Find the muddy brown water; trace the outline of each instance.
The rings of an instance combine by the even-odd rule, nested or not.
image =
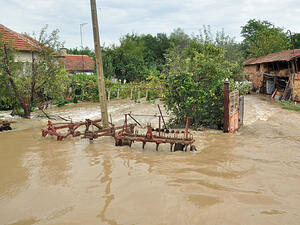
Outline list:
[[[279,105],[270,101],[265,96],[246,96],[245,126],[233,135],[225,134],[219,131],[209,130],[194,133],[198,153],[168,152],[169,146],[160,146],[160,151],[155,153],[155,145],[147,144],[143,151],[140,143],[136,143],[131,147],[115,147],[113,139],[109,137],[99,139],[91,143],[87,140],[76,138],[58,142],[53,138],[42,138],[40,128],[46,124],[46,120],[37,119],[29,120],[17,119],[18,124],[14,124],[15,131],[0,133],[0,225],[28,225],[32,224],[63,225],[71,224],[146,225],[221,224],[230,225],[241,224],[245,225],[256,224],[300,224],[300,113],[281,109]],[[120,122],[124,112],[150,113],[157,110],[156,105],[143,103],[139,104],[125,100],[110,103],[110,111],[115,121]],[[99,115],[97,104],[79,104],[56,109],[50,109],[48,113],[72,117],[78,120],[88,117],[95,118]],[[144,118],[142,123],[153,122],[150,118]]]

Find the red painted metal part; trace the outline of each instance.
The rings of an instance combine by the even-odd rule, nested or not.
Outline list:
[[[86,130],[88,130],[90,126],[95,126],[98,130],[103,129],[98,123],[102,121],[100,120],[102,119],[92,120],[87,119],[86,121],[82,122],[64,122],[54,123],[49,120],[48,121],[47,128],[42,129],[42,136],[44,137],[48,135],[48,134],[51,135],[57,136],[57,140],[60,141],[66,138],[71,135],[74,137],[80,136],[81,134],[81,132],[80,131],[76,131],[79,127],[84,126],[86,127]],[[63,133],[62,133],[63,131],[63,129],[67,129],[68,130]],[[62,131],[62,132],[57,131],[60,130]]]
[[[145,135],[139,134],[132,129],[130,130],[126,130],[127,124],[127,115],[125,114],[124,129],[120,131],[115,133],[114,137],[116,146],[120,146],[125,145],[131,146],[133,142],[142,142],[142,146],[144,149],[145,144],[148,142],[152,143],[156,143],[156,152],[160,144],[166,144],[166,143],[170,144],[170,150],[172,151],[174,144],[175,146],[174,151],[178,150],[182,150],[187,151],[188,146],[190,146],[190,150],[197,150],[193,144],[195,140],[194,140],[192,136],[188,131],[188,117],[186,124],[186,131],[182,133],[182,132],[178,131],[165,129],[161,129],[161,116],[159,116],[159,129],[154,129],[151,125],[147,125],[147,131]],[[181,133],[185,136],[179,137]],[[170,137],[170,134],[173,134],[173,137]]]
[[[95,139],[99,137],[106,136],[110,136],[114,137],[115,133],[116,132],[124,129],[124,126],[117,126],[117,127],[112,124],[112,126],[108,128],[103,128],[95,131],[91,131],[88,129],[85,131],[82,138],[86,138],[91,140]],[[135,124],[129,124],[128,126],[129,128],[127,129],[132,129],[131,127],[135,126]]]

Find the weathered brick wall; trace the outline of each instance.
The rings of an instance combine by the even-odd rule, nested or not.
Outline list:
[[[265,73],[267,68],[262,65],[260,67],[260,71],[262,72],[257,72],[257,66],[255,65],[246,65],[248,66],[244,66],[244,72],[246,76],[247,79],[252,82],[253,86],[255,89],[259,89],[263,84],[263,76],[262,74],[264,71]]]
[[[268,71],[268,69],[267,64],[260,64],[260,71],[258,72],[263,73],[267,73]]]

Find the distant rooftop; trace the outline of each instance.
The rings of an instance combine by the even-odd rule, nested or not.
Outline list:
[[[93,59],[90,57],[86,55],[78,55],[64,54],[62,55],[63,59],[61,60],[64,60],[65,68],[68,71],[83,71],[81,72],[88,71],[93,71],[94,69],[95,64]]]
[[[38,50],[40,47],[40,43],[31,37],[25,34],[21,34],[11,30],[3,25],[1,23],[0,26],[0,39],[3,40],[12,46],[12,48],[13,48],[20,51],[31,51]]]
[[[294,53],[293,54],[293,50],[286,50],[279,52],[269,54],[265,56],[263,56],[256,58],[251,58],[244,62],[244,65],[252,65],[264,63],[280,61],[289,61],[294,58],[300,57],[300,49],[295,49]]]

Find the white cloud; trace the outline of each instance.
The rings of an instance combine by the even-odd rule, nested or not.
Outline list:
[[[155,34],[159,32],[164,32],[169,33],[174,29],[178,27],[182,28],[188,33],[197,33],[200,28],[204,25],[211,25],[212,30],[220,30],[224,28],[225,32],[231,36],[235,36],[240,40],[240,29],[249,19],[254,18],[267,20],[278,26],[290,29],[294,32],[300,32],[300,17],[298,16],[300,12],[300,7],[297,0],[276,1],[272,0],[209,0],[151,0],[97,0],[98,14],[100,28],[101,40],[108,44],[117,43],[121,35],[132,32],[139,33],[148,33]],[[48,24],[50,29],[54,29],[59,28],[61,32],[61,37],[66,43],[66,47],[75,47],[80,45],[80,39],[79,24],[87,21],[88,25],[84,26],[83,40],[85,45],[93,48],[93,40],[91,19],[90,12],[90,0],[0,0],[0,23],[18,32],[24,32],[31,33],[33,30],[38,32],[43,25]]]

